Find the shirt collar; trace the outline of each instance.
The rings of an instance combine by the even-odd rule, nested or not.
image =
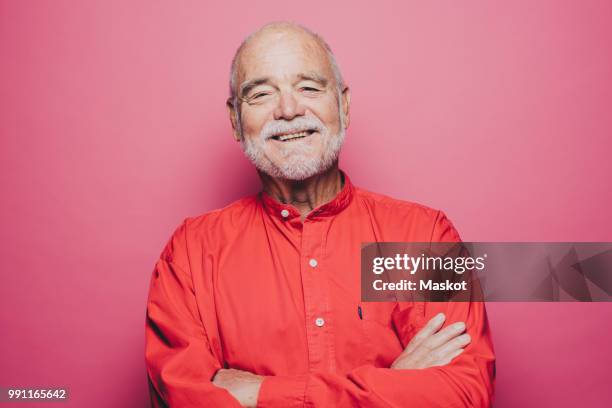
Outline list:
[[[332,200],[314,209],[307,215],[306,219],[314,220],[335,215],[339,213],[349,205],[353,197],[355,188],[347,174],[343,170],[339,169],[341,176],[344,180],[344,184],[342,188]],[[283,220],[288,220],[300,217],[300,213],[293,205],[281,203],[271,196],[263,190],[258,193],[258,198],[262,203],[264,209],[267,213]]]

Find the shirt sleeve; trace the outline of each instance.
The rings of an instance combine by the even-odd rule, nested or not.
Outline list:
[[[397,312],[394,317],[403,346],[407,344],[414,334],[439,312],[446,313],[445,325],[464,320],[472,340],[463,353],[447,365],[420,369],[408,369],[400,370],[364,365],[356,368],[345,375],[317,371],[299,376],[277,376],[265,377],[259,392],[258,408],[302,406],[306,403],[315,407],[339,406],[388,407],[424,406],[431,407],[488,407],[492,405],[495,374],[495,358],[484,302],[420,302]],[[431,238],[431,242],[449,242],[460,241],[459,234],[443,212],[438,212],[435,220]]]
[[[192,278],[189,271],[185,229],[186,221],[176,229],[157,261],[151,278],[148,298],[145,329],[145,356],[152,407],[222,406],[227,407],[240,407],[238,401],[228,392],[212,383],[212,379],[221,365],[211,350],[204,325],[198,311]]]

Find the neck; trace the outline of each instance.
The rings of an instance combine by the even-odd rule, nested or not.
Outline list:
[[[343,186],[343,181],[337,162],[324,172],[315,175],[303,180],[291,180],[274,178],[265,173],[258,171],[264,191],[281,203],[293,205],[300,213],[303,221],[310,211],[330,201],[339,193]]]

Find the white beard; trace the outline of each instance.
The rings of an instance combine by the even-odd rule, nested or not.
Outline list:
[[[340,130],[336,135],[330,134],[329,129],[319,122],[319,132],[323,142],[323,149],[320,157],[312,156],[313,147],[299,142],[287,142],[281,152],[283,160],[281,165],[274,164],[266,154],[267,143],[273,143],[266,140],[265,134],[257,138],[241,138],[241,145],[245,154],[258,169],[273,177],[291,180],[302,180],[323,172],[329,169],[337,161],[345,136],[345,127],[341,119]]]

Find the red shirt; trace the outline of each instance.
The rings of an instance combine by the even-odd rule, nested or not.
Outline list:
[[[218,368],[235,368],[266,376],[261,386],[258,401],[259,407],[326,407],[349,406],[372,407],[435,407],[490,406],[493,394],[495,358],[484,303],[360,302],[360,251],[362,242],[405,241],[428,242],[460,241],[460,236],[444,213],[416,203],[398,200],[355,187],[343,171],[344,185],[335,198],[310,212],[302,223],[296,207],[279,202],[264,192],[237,201],[225,207],[185,220],[176,230],[161,254],[151,278],[146,321],[146,360],[153,407],[239,407],[238,402],[225,390],[211,383]],[[472,340],[463,353],[448,365],[423,369],[398,370],[388,368],[420,328],[440,311],[447,315],[445,325],[464,320]]]

